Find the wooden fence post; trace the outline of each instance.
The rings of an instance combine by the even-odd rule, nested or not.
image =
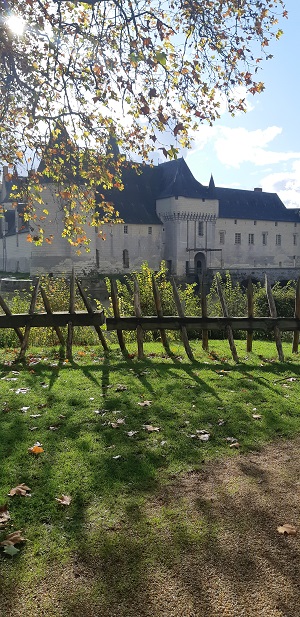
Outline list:
[[[76,281],[78,290],[86,308],[89,314],[93,314],[95,312],[92,307],[92,306],[81,285],[77,279]],[[103,333],[100,327],[101,326],[94,326],[94,328],[102,345],[104,350],[108,352],[108,346]]]
[[[133,275],[134,289],[134,304],[135,316],[138,318],[142,317],[142,314],[140,300],[140,292],[137,278]],[[144,355],[143,343],[144,341],[144,335],[142,327],[139,325],[137,325],[136,332],[137,336],[138,354],[138,359],[143,359]]]
[[[163,313],[161,299],[158,287],[155,278],[154,274],[152,274],[152,286],[155,304],[157,316],[161,319],[163,317]],[[165,329],[160,329],[160,334],[162,343],[164,347],[168,352],[169,350],[169,344],[167,338]]]
[[[234,340],[233,333],[231,326],[230,327],[229,325],[225,327],[225,331],[227,336],[233,359],[235,362],[239,362],[239,360]],[[219,296],[224,317],[229,317],[228,311],[225,299],[219,279],[217,277],[217,286],[218,294]]]
[[[111,279],[110,281],[111,289],[111,297],[114,315],[115,319],[119,319],[120,317],[119,303],[117,287],[115,280]],[[118,329],[117,330],[117,335],[120,348],[122,352],[126,352],[126,347],[122,330]]]
[[[173,294],[175,303],[178,313],[179,317],[185,317],[184,312],[182,306],[177,288],[175,281],[173,277],[171,277],[171,282],[173,290]],[[187,330],[185,326],[181,326],[180,328],[182,340],[188,357],[192,362],[194,359],[193,355],[189,342],[187,332]]]
[[[70,314],[75,313],[75,277],[74,268],[72,268],[70,283],[70,289],[69,312]],[[72,360],[72,350],[73,340],[74,326],[72,322],[69,322],[68,325],[67,338],[66,351],[66,355],[68,360]]]
[[[207,307],[207,300],[204,283],[203,276],[199,277],[199,288],[201,300],[201,305],[202,317],[205,318],[208,316]],[[208,351],[208,330],[203,328],[202,333],[202,347],[204,351]]]
[[[253,318],[254,314],[253,288],[252,280],[250,276],[248,279],[247,292],[248,317],[249,318]],[[251,329],[252,330],[247,330],[247,352],[252,352],[253,334],[253,330]]]
[[[265,275],[265,286],[266,292],[270,313],[272,318],[277,318],[277,312],[275,303],[270,284],[268,280],[267,275]],[[278,326],[274,326],[274,335],[279,359],[282,363],[284,360],[284,354],[283,354],[280,330]]]
[[[46,294],[43,288],[41,286],[40,290],[42,297],[45,309],[47,313],[48,314],[52,315],[53,314],[50,303]],[[54,329],[58,337],[60,343],[63,348],[65,344],[64,338],[60,329],[58,326],[54,326]]]
[[[29,323],[28,325],[26,325],[22,343],[21,342],[21,347],[18,359],[23,361],[28,346],[31,327]],[[39,289],[39,279],[38,279],[34,288],[32,295],[29,311],[29,315],[33,314],[35,309],[37,297]]]
[[[300,319],[300,278],[298,278],[297,282],[295,298],[295,309],[294,316],[298,319]],[[293,339],[293,343],[292,352],[294,353],[298,353],[299,337],[299,330],[295,330],[294,332]]]
[[[4,300],[0,294],[0,305],[4,312],[7,316],[11,316],[12,314],[11,310],[9,308]],[[19,328],[14,328],[14,330],[16,333],[21,343],[23,342],[23,334]]]

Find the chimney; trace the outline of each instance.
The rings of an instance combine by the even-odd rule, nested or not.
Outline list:
[[[255,187],[254,190],[256,192],[262,192],[262,188],[260,187]]]

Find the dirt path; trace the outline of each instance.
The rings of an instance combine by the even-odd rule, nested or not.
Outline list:
[[[300,439],[290,442],[281,442],[268,446],[261,451],[206,464],[201,471],[173,477],[169,486],[150,500],[142,511],[132,509],[130,521],[123,519],[99,536],[99,555],[96,551],[79,555],[70,566],[51,567],[37,590],[31,581],[26,589],[18,589],[18,600],[5,613],[7,617],[27,616],[26,595],[31,593],[36,602],[37,614],[58,617],[88,615],[102,617],[300,617],[300,533],[294,537],[283,537],[276,532],[277,526],[282,523],[300,524]],[[104,555],[103,541],[108,549]]]

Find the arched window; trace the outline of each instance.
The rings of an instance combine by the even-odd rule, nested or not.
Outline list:
[[[123,267],[125,268],[129,268],[129,253],[127,249],[126,249],[124,250],[123,251]]]

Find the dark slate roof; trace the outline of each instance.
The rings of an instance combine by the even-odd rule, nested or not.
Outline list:
[[[113,203],[116,210],[120,213],[120,217],[128,224],[162,224],[156,213],[156,200],[171,197],[182,197],[200,199],[214,199],[214,186],[206,187],[200,184],[194,177],[183,159],[179,159],[164,163],[158,166],[142,165],[133,166],[127,163],[122,172],[122,179],[124,187],[123,191],[113,189],[101,192],[107,200]]]
[[[160,177],[160,189],[157,195],[157,199],[161,199],[176,196],[199,199],[207,199],[212,198],[210,187],[205,187],[196,180],[183,158],[170,161],[157,166]]]
[[[112,189],[104,191],[101,188],[100,192],[104,195],[106,200],[113,203],[114,207],[119,213],[124,222],[130,224],[162,224],[156,213],[156,195],[157,189],[156,180],[157,182],[156,171],[158,168],[139,164],[136,170],[132,165],[128,164],[124,168],[122,174],[122,181],[125,188],[121,191],[117,189]]]
[[[219,217],[223,218],[246,219],[296,222],[300,221],[299,209],[290,209],[286,208],[276,193],[267,193],[265,192],[215,187],[215,191],[216,197],[219,201]]]

